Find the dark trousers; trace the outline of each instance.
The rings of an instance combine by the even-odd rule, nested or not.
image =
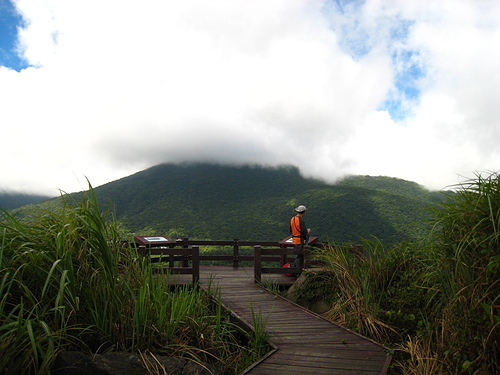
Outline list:
[[[302,268],[304,264],[304,255],[302,254],[298,254],[292,266],[298,268]],[[302,244],[296,244],[295,246],[294,244],[294,249],[303,251],[302,250],[304,249],[304,245]]]

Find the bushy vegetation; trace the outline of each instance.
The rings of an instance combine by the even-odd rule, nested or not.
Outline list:
[[[305,286],[299,295],[303,301],[320,298],[329,302],[331,308],[325,315],[329,318],[396,349],[393,373],[416,374],[497,374],[500,369],[500,176],[494,173],[486,177],[480,176],[457,187],[457,191],[435,211],[434,229],[426,240],[416,243],[404,242],[389,246],[377,241],[364,241],[364,257],[355,257],[348,247],[333,246],[316,254],[327,266],[329,271],[310,276],[310,286]]]
[[[95,353],[111,351],[147,352],[178,356],[188,356],[194,360],[212,364],[225,373],[237,373],[260,356],[265,348],[261,338],[248,341],[243,330],[231,322],[229,316],[223,312],[220,300],[197,288],[179,288],[172,291],[167,278],[154,276],[146,259],[137,258],[135,251],[122,241],[116,224],[109,213],[102,213],[92,188],[79,202],[66,201],[60,210],[39,212],[21,220],[6,212],[0,224],[0,374],[48,374],[57,354],[66,349]]]

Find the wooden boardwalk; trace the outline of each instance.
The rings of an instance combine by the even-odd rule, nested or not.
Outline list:
[[[259,315],[263,318],[270,342],[275,349],[242,373],[247,374],[273,375],[280,374],[292,375],[311,374],[317,375],[328,374],[349,374],[354,375],[385,374],[391,361],[391,356],[385,348],[379,344],[329,321],[314,313],[277,295],[254,283],[254,268],[242,267],[237,268],[212,266],[200,268],[200,283],[203,288],[220,286],[222,303],[249,326],[253,326],[253,314]],[[266,275],[263,281],[292,284],[293,279],[283,275]]]

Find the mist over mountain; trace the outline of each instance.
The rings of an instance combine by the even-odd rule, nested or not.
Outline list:
[[[306,223],[312,230],[311,236],[319,236],[321,240],[341,243],[374,237],[386,241],[396,241],[419,238],[428,229],[429,209],[444,197],[440,192],[431,192],[413,182],[387,177],[353,176],[333,185],[317,180],[302,177],[297,168],[289,166],[274,168],[254,166],[230,166],[199,163],[195,164],[162,164],[98,187],[94,189],[101,203],[115,213],[117,219],[129,230],[137,235],[146,234],[166,235],[176,238],[183,237],[203,239],[279,240],[289,235],[288,220],[294,213],[294,207],[302,203],[308,207]]]

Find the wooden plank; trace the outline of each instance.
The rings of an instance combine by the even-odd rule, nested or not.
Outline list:
[[[391,359],[384,347],[377,343],[328,320],[304,308],[271,293],[254,282],[255,272],[254,267],[236,268],[216,266],[218,267],[200,267],[200,282],[203,287],[220,288],[223,305],[232,310],[234,315],[242,319],[251,327],[254,315],[260,315],[266,324],[266,331],[272,344],[276,346],[277,350],[246,370],[242,374],[270,375],[291,374],[298,375],[321,374],[358,375],[385,374]],[[280,277],[284,280],[291,279],[280,274],[270,280],[276,280]],[[260,275],[264,281],[264,273]]]
[[[369,368],[351,367],[347,364],[344,364],[340,362],[331,364],[328,366],[320,366],[313,363],[302,363],[302,357],[295,357],[293,358],[289,358],[285,363],[271,363],[267,360],[257,366],[246,374],[252,374],[287,375],[291,374],[296,375],[326,374],[333,375],[375,375],[380,373],[379,371]]]
[[[193,268],[191,267],[176,267],[172,268],[166,267],[156,267],[152,268],[152,273],[160,273],[169,274],[167,273],[176,274],[187,274],[192,275],[193,273]]]
[[[377,364],[381,359],[384,360],[387,356],[385,353],[366,350],[361,351],[359,346],[357,351],[353,354],[352,347],[347,350],[347,348],[342,349],[325,347],[322,348],[318,347],[314,351],[307,353],[308,358],[310,358],[315,361],[322,362],[330,360],[334,360],[343,359],[359,361],[361,359],[366,362],[369,362]],[[291,356],[300,356],[304,354],[304,350],[302,346],[296,346],[283,345],[278,352],[276,352],[270,362],[272,362],[283,355]]]

